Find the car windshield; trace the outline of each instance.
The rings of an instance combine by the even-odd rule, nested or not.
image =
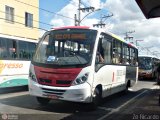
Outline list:
[[[49,64],[58,65],[62,65],[60,66],[67,65],[83,65],[87,64],[91,62],[92,54],[95,41],[97,32],[94,30],[72,29],[68,29],[64,30],[54,30],[50,32],[49,32],[45,35],[44,36],[39,43],[37,49],[33,58],[33,61],[37,63]]]
[[[153,60],[149,57],[139,57],[139,68],[141,69],[148,70],[152,69],[152,61],[150,60]]]

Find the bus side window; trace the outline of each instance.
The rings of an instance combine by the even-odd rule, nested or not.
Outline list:
[[[109,64],[111,63],[111,52],[112,50],[111,49],[112,43],[110,39],[105,37],[104,38],[102,41],[102,45],[104,52],[103,51],[104,55],[104,63]]]
[[[136,65],[137,66],[138,65],[137,58],[137,53],[136,49],[132,48],[130,48],[130,59],[131,63],[130,64],[135,66]]]
[[[17,44],[16,40],[13,40],[12,45],[9,49],[10,49],[11,54],[11,58],[16,59],[17,57]]]
[[[112,59],[111,61],[112,57],[112,37],[107,35],[104,35],[102,38],[101,37],[98,45],[98,48],[96,58],[96,63],[99,62],[105,64],[111,64],[112,62],[111,63]]]
[[[123,64],[128,65],[130,64],[129,53],[129,48],[126,43],[125,45],[124,43],[123,48],[123,61],[124,59]]]
[[[5,47],[1,46],[0,49],[0,58],[5,58],[6,56],[6,51],[7,51]]]
[[[117,50],[114,46],[113,51],[113,63],[116,63],[114,64],[118,63],[118,57]]]
[[[102,39],[100,39],[97,50],[96,57],[96,63],[104,63],[104,51],[102,47]]]
[[[122,64],[122,43],[119,41],[115,39],[113,41],[113,54],[112,52],[113,56],[113,63],[116,64]]]

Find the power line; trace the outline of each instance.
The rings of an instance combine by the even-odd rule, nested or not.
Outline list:
[[[84,18],[93,12],[97,11],[97,10],[100,10],[100,9],[97,9],[96,11],[94,7],[85,7],[85,8],[81,8],[81,0],[78,0],[79,1],[79,4],[78,4],[78,19],[77,19],[77,14],[76,13],[74,19],[75,20],[75,26],[77,26],[77,25],[80,26],[80,24]],[[87,14],[81,19],[81,10],[83,12],[87,11],[87,12],[90,12],[90,13]],[[90,11],[91,11],[91,12]]]
[[[30,27],[33,28],[42,30],[46,31],[48,30],[38,27]],[[20,24],[25,26],[25,24],[20,22],[14,21],[14,23]],[[0,17],[0,19],[8,21],[6,20],[8,19],[2,18]]]
[[[35,20],[32,21],[36,22],[50,26],[54,26],[53,25],[39,21]],[[15,15],[14,16],[21,18],[25,18],[24,19],[26,18],[18,15],[13,14]],[[0,13],[9,14],[9,13],[2,11],[0,11]]]
[[[129,36],[129,34],[131,34],[135,32],[135,30],[133,31],[128,31],[124,33],[125,35],[124,39],[127,41],[131,42],[132,44],[133,42],[133,37]]]
[[[38,9],[52,14],[58,15],[62,17],[63,17],[74,20],[75,19],[67,16],[65,16],[61,14],[60,14],[47,10],[43,8],[38,7],[27,3],[17,0],[13,0],[23,4],[33,7]]]
[[[105,22],[108,18],[113,16],[113,13],[111,14],[106,15],[102,16],[101,14],[100,22],[96,24],[93,24],[93,27],[98,27],[102,28],[106,26],[106,23]]]

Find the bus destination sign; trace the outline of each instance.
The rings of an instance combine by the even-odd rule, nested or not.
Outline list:
[[[85,40],[86,38],[86,34],[56,34],[54,35],[55,39],[59,40],[68,39],[72,39],[75,40],[73,39],[77,40],[77,39],[81,40]]]

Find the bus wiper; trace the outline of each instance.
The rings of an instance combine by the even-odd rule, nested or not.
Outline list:
[[[74,51],[70,51],[70,54],[74,56],[78,59],[78,60],[81,65],[82,63],[77,55]]]

